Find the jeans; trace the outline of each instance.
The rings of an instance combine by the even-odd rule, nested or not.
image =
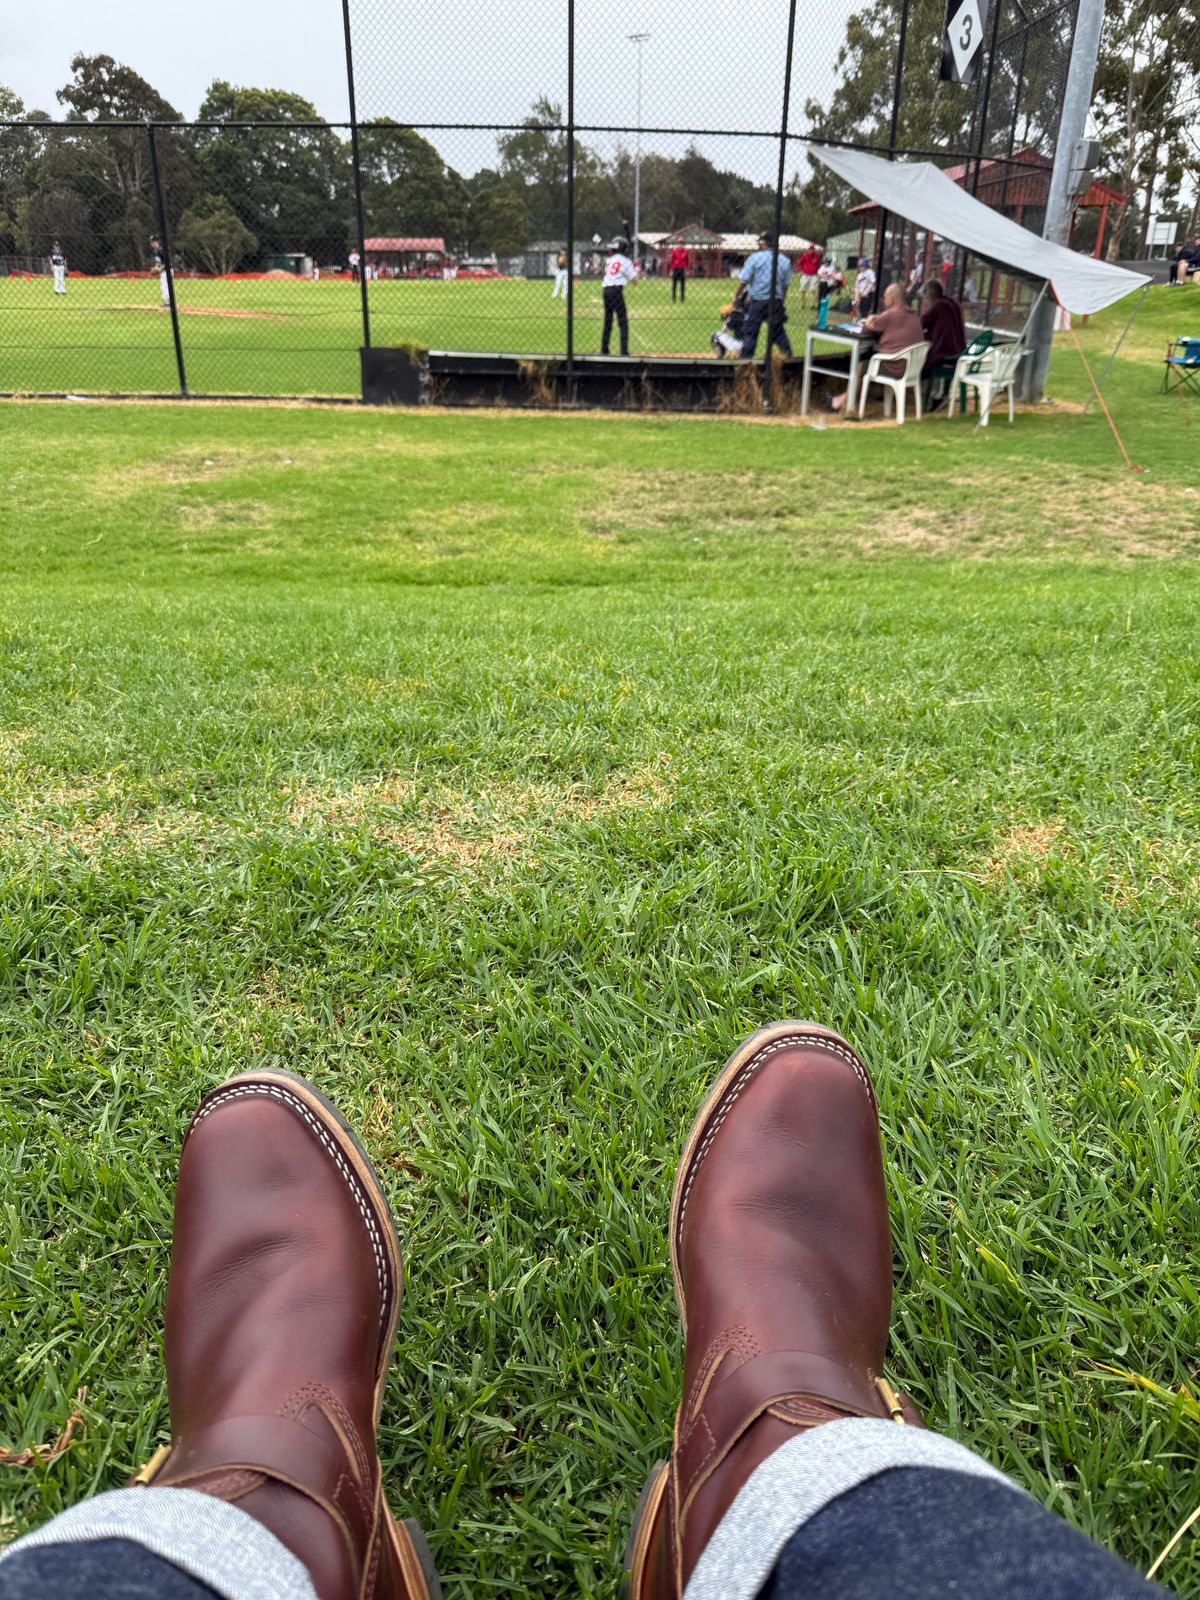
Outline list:
[[[955,1600],[1037,1597],[1041,1600],[1146,1600],[1164,1593],[1110,1553],[1009,1485],[938,1469],[916,1468],[887,1471],[831,1503],[792,1535],[761,1594],[763,1600],[797,1600],[836,1595],[841,1600],[918,1600],[953,1595]]]
[[[609,355],[612,326],[615,317],[619,328],[620,352],[623,357],[629,354],[628,329],[628,318],[623,287],[606,287],[603,291],[604,316],[601,354]]]
[[[767,353],[774,344],[786,356],[792,356],[792,347],[785,329],[785,312],[781,302],[751,299],[747,303],[745,329],[741,353],[744,358],[755,356],[759,331],[764,321],[768,320],[768,306],[770,311]]]
[[[77,1504],[0,1553],[0,1600],[53,1600],[86,1594],[89,1600],[140,1600],[151,1595],[177,1600],[318,1600],[306,1567],[265,1526],[238,1507],[195,1490],[151,1487],[118,1489]]]
[[[966,1600],[1150,1600],[1164,1593],[1104,1549],[1071,1528],[970,1451],[942,1436],[876,1419],[853,1418],[801,1433],[766,1459],[748,1478],[705,1547],[685,1589],[685,1600]],[[122,1489],[80,1504],[0,1554],[0,1600],[76,1600],[81,1591],[97,1600],[316,1600],[302,1563],[241,1509],[187,1489]]]
[[[683,1600],[935,1600],[1149,1600],[1163,1592],[1038,1504],[990,1464],[945,1436],[879,1419],[852,1417],[799,1433],[760,1464],[744,1484],[699,1557]]]
[[[679,301],[684,303],[686,291],[686,269],[677,269],[672,270],[672,302],[676,301],[676,289],[678,288]]]
[[[0,1566],[0,1594],[7,1600],[55,1600],[56,1596],[87,1594],[89,1600],[219,1600],[218,1592],[189,1574],[186,1570],[128,1540],[101,1539],[92,1541],[30,1549]]]

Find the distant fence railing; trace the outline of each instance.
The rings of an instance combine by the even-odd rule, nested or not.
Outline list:
[[[519,116],[502,66],[522,44],[521,19],[507,18],[503,50],[469,120],[445,120],[445,100],[412,79],[432,17],[398,41],[383,0],[342,0],[350,118],[340,121],[301,117],[0,122],[0,391],[351,396],[360,394],[360,350],[373,346],[503,353],[570,363],[601,348],[605,312],[601,272],[611,238],[624,235],[641,277],[627,295],[631,355],[712,357],[737,273],[762,229],[775,234],[794,274],[784,333],[798,346],[822,302],[802,245],[854,242],[838,261],[829,306],[853,306],[860,251],[868,256],[877,296],[888,281],[934,271],[947,288],[995,317],[1018,317],[1029,296],[986,264],[871,207],[805,159],[809,140],[938,162],[981,199],[1036,228],[1047,183],[1076,1],[994,0],[973,84],[944,83],[937,74],[944,0],[893,0],[895,39],[875,44],[868,64],[806,23],[799,41],[795,1],[753,45],[777,63],[744,102],[753,116],[705,117],[724,57],[702,65],[692,43],[697,18],[672,20],[671,118],[646,116],[612,80],[608,26],[596,0],[529,1],[522,19],[553,69],[529,66],[525,87],[548,80]],[[455,12],[460,50],[480,57],[496,42],[495,11]],[[624,44],[628,67],[643,51],[637,34]],[[508,113],[490,120],[488,97]]]

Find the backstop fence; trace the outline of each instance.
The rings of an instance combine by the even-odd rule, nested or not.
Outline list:
[[[70,122],[26,116],[0,120],[0,392],[345,397],[359,395],[361,348],[502,353],[566,366],[601,349],[603,271],[611,239],[624,235],[641,274],[628,296],[631,356],[713,356],[735,276],[765,229],[799,270],[786,305],[792,343],[819,314],[810,243],[823,248],[830,306],[845,314],[863,257],[883,286],[934,277],[995,325],[1024,321],[1030,288],[852,194],[807,154],[816,142],[936,163],[981,200],[1040,232],[1078,0],[869,0],[853,15],[832,2],[818,13],[756,0],[719,19],[658,0],[643,0],[631,29],[609,0],[522,0],[420,12],[400,25],[392,0],[327,0],[346,61],[346,116],[324,121],[292,96],[273,100],[214,84],[200,122],[111,116],[102,108]]]

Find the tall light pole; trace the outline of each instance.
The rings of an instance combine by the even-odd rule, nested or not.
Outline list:
[[[629,40],[635,44],[637,51],[637,91],[635,173],[634,237],[631,242],[633,258],[636,263],[640,258],[640,178],[641,156],[642,100],[642,75],[643,47],[650,37],[649,33],[641,32],[628,35]]]

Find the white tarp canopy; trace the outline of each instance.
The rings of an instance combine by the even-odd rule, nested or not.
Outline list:
[[[1072,314],[1082,315],[1099,312],[1150,281],[1150,277],[1075,252],[1036,235],[977,200],[930,163],[893,162],[861,152],[812,145],[811,154],[871,200],[903,218],[994,263],[1049,282],[1059,302]]]

